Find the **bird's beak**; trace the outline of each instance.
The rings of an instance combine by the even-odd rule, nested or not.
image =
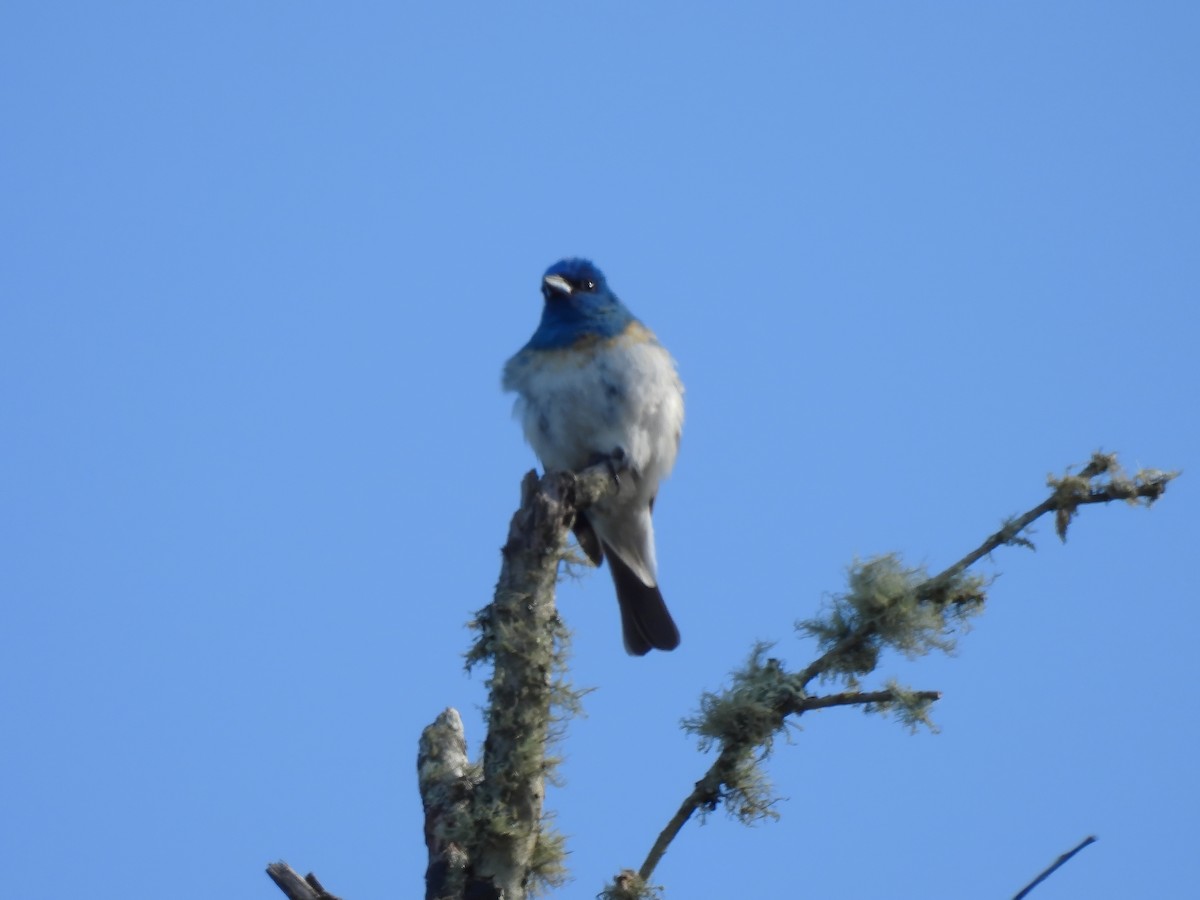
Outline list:
[[[544,278],[544,284],[552,290],[569,295],[572,291],[572,287],[566,279],[559,275],[549,275]]]

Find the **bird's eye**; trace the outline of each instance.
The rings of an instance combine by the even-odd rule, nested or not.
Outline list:
[[[585,289],[590,291],[594,290],[596,286],[594,282],[590,280],[585,282]]]

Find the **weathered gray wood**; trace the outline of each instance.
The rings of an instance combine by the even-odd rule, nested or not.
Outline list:
[[[461,716],[454,708],[448,708],[422,732],[418,755],[418,786],[425,813],[425,840],[428,851],[426,878],[426,900],[460,897],[463,892],[469,859],[467,848],[470,842],[470,802],[476,779],[469,761]]]
[[[290,900],[340,900],[336,896],[327,892],[315,876],[311,873],[303,878],[285,862],[280,861],[268,865],[266,872]]]

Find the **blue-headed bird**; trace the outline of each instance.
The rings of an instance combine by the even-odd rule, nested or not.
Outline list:
[[[679,645],[679,632],[665,604],[658,584],[652,512],[660,481],[668,475],[675,463],[683,421],[683,388],[673,359],[650,330],[635,318],[611,290],[602,272],[588,260],[570,257],[551,265],[542,278],[543,309],[539,326],[527,344],[505,364],[503,389],[518,393],[514,411],[532,448],[546,469],[578,471],[599,461],[608,461],[617,481],[617,491],[584,511],[573,526],[581,548],[596,566],[607,557],[620,608],[625,648],[632,655],[645,655],[650,649],[671,650]]]

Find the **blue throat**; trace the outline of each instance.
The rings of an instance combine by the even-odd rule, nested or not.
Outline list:
[[[545,303],[539,327],[528,343],[528,348],[541,350],[562,349],[573,345],[582,338],[592,336],[607,338],[621,334],[635,317],[612,295],[594,294],[552,298]]]

